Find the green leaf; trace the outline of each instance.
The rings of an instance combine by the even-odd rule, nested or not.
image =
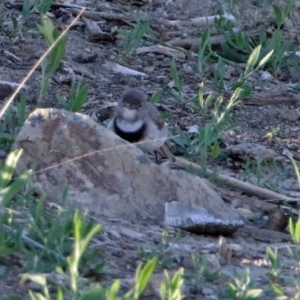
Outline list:
[[[184,269],[182,268],[180,268],[175,274],[172,279],[171,282],[170,287],[172,291],[173,294],[173,298],[175,298],[174,296],[176,295],[180,296],[181,294],[181,289],[184,281],[183,279]]]
[[[20,125],[23,125],[25,121],[26,109],[26,96],[24,92],[22,90],[20,100],[21,101],[17,102],[17,106],[19,122]]]
[[[293,8],[295,4],[295,0],[290,0],[285,8],[284,13],[284,18],[285,18],[289,15]]]
[[[14,30],[16,30],[18,27],[18,22],[16,18],[14,17],[12,17],[12,21]]]
[[[64,300],[64,296],[61,288],[58,288],[57,295],[56,299],[59,300]]]
[[[249,57],[247,62],[246,69],[244,73],[246,75],[248,75],[253,69],[258,60],[261,48],[261,45],[258,45],[252,52]]]
[[[180,81],[176,67],[175,61],[174,58],[172,60],[170,72],[171,72],[171,75],[176,87],[179,90],[177,91],[181,91],[182,85],[181,81]]]
[[[243,36],[241,31],[239,31],[236,35],[236,43],[239,48],[242,49],[244,48],[244,44],[245,38]]]
[[[295,241],[298,245],[300,242],[300,219],[298,219],[297,223],[296,221],[295,232]]]
[[[145,266],[144,268],[138,268],[136,275],[135,298],[137,299],[143,292],[147,286],[150,279],[156,267],[157,261],[157,257],[155,257],[149,261]]]
[[[49,72],[52,74],[56,71],[59,66],[61,61],[63,57],[65,52],[65,48],[67,39],[65,36],[58,41],[56,45],[52,50],[50,56],[50,65]]]
[[[62,205],[65,206],[66,201],[68,194],[68,186],[66,186],[63,191],[62,196]]]
[[[158,91],[152,95],[150,100],[148,101],[152,104],[156,104],[158,102],[161,95],[163,91],[162,89]]]
[[[4,165],[1,171],[0,184],[0,189],[1,189],[7,186],[7,185],[12,178],[14,172],[17,164],[23,152],[23,149],[19,149],[10,153],[7,157],[4,163]]]
[[[103,287],[102,287],[98,284],[94,285],[91,289],[83,293],[80,298],[82,300],[104,300],[106,299],[105,295],[105,291]]]
[[[85,102],[87,97],[88,91],[88,86],[86,85],[82,87],[75,97],[75,98],[72,104],[71,111],[74,112],[79,112],[82,107],[82,106]]]
[[[266,64],[273,54],[274,53],[274,49],[272,50],[263,57],[259,63],[256,69],[256,70]]]
[[[37,9],[39,13],[39,14],[44,15],[47,13],[53,1],[54,0],[40,0],[42,1],[38,1],[37,8]]]
[[[41,275],[36,275],[27,273],[23,275],[21,280],[23,283],[27,281],[28,280],[38,284],[42,286],[45,286],[47,284],[45,276]]]
[[[91,240],[95,235],[101,231],[102,226],[98,224],[94,226],[87,235],[81,242],[81,246],[80,248],[81,254],[83,253]]]
[[[107,300],[116,300],[120,289],[121,283],[121,282],[119,279],[115,281],[108,290],[107,293]]]
[[[16,248],[17,247],[10,247],[0,246],[0,257],[6,256],[14,252],[15,252]]]
[[[276,258],[275,259],[275,255],[273,251],[268,247],[267,248],[267,256],[270,261],[272,265],[273,266],[274,266]]]
[[[62,105],[64,109],[69,111],[71,106],[71,104],[67,102],[65,98],[59,95],[56,95],[56,97],[59,103]]]
[[[255,299],[259,297],[263,292],[263,290],[261,289],[253,289],[248,291],[247,290],[245,297],[245,299],[249,300],[251,299]]]
[[[244,85],[243,88],[242,92],[239,94],[239,98],[245,98],[250,96],[252,92],[252,87],[248,85]]]
[[[219,156],[220,152],[220,147],[218,142],[216,141],[213,146],[212,151],[211,158],[214,159],[215,159]]]
[[[23,19],[27,17],[30,13],[30,6],[31,8],[30,0],[24,0],[24,1],[22,9],[22,15]]]
[[[281,24],[282,26],[283,20],[283,14],[281,10],[277,5],[273,5],[273,9],[275,16],[276,23],[278,28],[280,28]]]
[[[272,284],[272,287],[274,291],[277,295],[283,296],[284,294],[284,293],[280,286],[276,284]]]
[[[33,174],[33,170],[29,170],[25,172],[20,176],[14,180],[14,182],[7,187],[3,189],[0,190],[0,202],[3,207],[5,207],[9,201],[19,193],[19,192],[25,185],[29,180]]]
[[[36,300],[50,300],[46,298],[41,294],[39,293],[34,293],[30,290],[29,289],[29,294],[31,299]]]
[[[227,294],[231,296],[235,296],[237,292],[237,290],[235,286],[233,286],[235,285],[231,283],[227,283],[227,287],[226,290]]]
[[[295,242],[294,235],[295,237],[295,228],[294,223],[292,218],[290,216],[289,221],[289,230],[292,237]]]
[[[37,24],[37,26],[39,30],[45,39],[48,45],[49,46],[50,46],[54,43],[53,34],[54,29],[55,29],[51,20],[51,19],[46,16],[43,16],[42,25]]]
[[[300,172],[297,164],[295,160],[291,157],[292,158],[290,158],[296,173],[298,184],[299,188],[300,186]]]
[[[37,222],[42,214],[42,213],[44,209],[44,203],[46,198],[46,194],[43,194],[38,200],[38,201],[35,208],[35,212],[33,216],[36,222]]]

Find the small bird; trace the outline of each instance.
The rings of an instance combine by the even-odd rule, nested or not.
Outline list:
[[[119,100],[113,116],[108,123],[107,128],[125,140],[132,143],[137,143],[136,146],[146,153],[154,151],[155,155],[157,163],[158,162],[157,155],[157,149],[163,145],[167,139],[168,131],[168,125],[161,117],[159,112],[155,106],[147,101],[147,95],[137,88],[128,88],[123,94]]]

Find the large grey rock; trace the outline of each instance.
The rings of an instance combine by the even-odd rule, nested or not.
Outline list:
[[[163,222],[165,202],[178,201],[187,205],[199,205],[219,219],[228,221],[240,218],[234,209],[224,203],[220,196],[208,186],[201,178],[183,171],[171,169],[157,165],[148,159],[143,152],[133,145],[123,140],[85,115],[54,109],[36,109],[28,118],[16,139],[13,149],[24,148],[24,153],[18,165],[18,172],[26,169],[37,163],[37,173],[34,180],[34,185],[42,192],[46,192],[48,201],[59,202],[64,188],[68,187],[67,204],[86,209],[105,216],[115,218],[122,218],[135,221],[142,219],[154,219]]]

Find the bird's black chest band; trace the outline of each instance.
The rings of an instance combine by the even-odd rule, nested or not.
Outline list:
[[[143,137],[146,130],[146,123],[143,123],[142,127],[141,125],[141,128],[134,132],[128,132],[124,131],[118,127],[116,120],[116,117],[114,120],[114,129],[116,134],[123,139],[131,143],[135,143],[140,141]]]

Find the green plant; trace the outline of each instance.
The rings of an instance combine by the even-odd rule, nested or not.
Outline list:
[[[151,277],[156,267],[157,262],[157,258],[152,258],[143,268],[141,263],[139,265],[136,271],[135,281],[135,285],[133,289],[128,292],[124,297],[124,300],[127,299],[131,299],[138,300],[146,288]]]
[[[248,300],[257,299],[262,295],[263,291],[262,289],[257,289],[253,288],[254,286],[254,282],[250,275],[250,273],[249,269],[247,269],[245,274],[243,275],[245,276],[237,275],[232,283],[227,283],[226,296],[231,299]]]
[[[198,133],[192,135],[179,132],[179,136],[173,139],[175,143],[185,147],[185,151],[187,155],[200,159],[200,163],[204,173],[208,161],[214,161],[221,153],[219,142],[220,135],[225,132],[234,128],[234,125],[230,124],[233,107],[240,103],[239,96],[245,92],[241,89],[237,88],[231,97],[224,109],[220,109],[223,103],[223,97],[220,95],[214,103],[214,108],[210,109],[210,113],[206,116],[209,118],[207,122],[203,127],[198,129]],[[207,111],[207,107],[212,103],[212,96],[208,96],[204,101],[203,94],[203,85],[200,86],[199,101],[202,110]]]
[[[75,81],[72,81],[70,94],[68,99],[67,101],[64,97],[57,95],[56,96],[58,101],[66,110],[74,112],[77,112],[81,110],[82,106],[86,101],[87,96],[88,92],[88,87],[87,85],[81,86],[82,83],[81,80],[77,81],[73,80]]]
[[[267,255],[268,259],[271,264],[272,268],[271,270],[267,272],[267,276],[271,279],[272,282],[277,283],[281,283],[282,281],[281,274],[281,270],[280,261],[278,257],[278,253],[276,248],[275,251],[272,251],[268,246],[267,251]]]
[[[221,45],[222,49],[222,53],[220,54],[223,58],[234,62],[241,63],[246,62],[248,56],[254,49],[258,45],[262,45],[260,58],[264,56],[273,48],[274,52],[271,58],[266,65],[266,67],[271,69],[274,73],[290,65],[295,65],[291,58],[286,56],[287,51],[294,52],[294,47],[292,43],[283,36],[282,27],[283,23],[290,13],[294,6],[296,0],[289,0],[282,9],[273,4],[273,10],[276,23],[276,28],[271,38],[267,36],[265,26],[261,26],[259,35],[256,37],[251,37],[247,31],[241,29],[237,32],[233,29],[233,24],[224,18],[220,18],[215,21],[217,27],[223,34],[226,42]],[[232,3],[228,5],[230,13],[235,15],[236,20],[240,22],[244,17],[242,12],[239,14],[234,13],[237,3]],[[260,1],[257,13],[262,20],[264,17],[264,13],[262,7],[264,3]],[[257,19],[256,15],[253,19]],[[263,11],[260,14],[259,11]]]
[[[15,107],[9,107],[5,114],[4,119],[3,126],[1,123],[0,126],[0,148],[4,150],[7,154],[9,152],[12,145],[14,141],[16,136],[23,125],[25,121],[26,113],[26,97],[24,93],[22,91],[20,98],[16,103]]]
[[[57,296],[61,296],[65,293],[70,295],[74,299],[87,299],[96,292],[101,292],[102,288],[98,285],[90,286],[83,288],[81,283],[82,279],[79,272],[80,261],[87,247],[91,240],[101,229],[101,225],[89,226],[87,228],[84,222],[78,211],[75,211],[73,215],[73,226],[72,233],[73,231],[74,240],[73,253],[67,258],[66,262],[68,270],[68,273],[63,271],[62,267],[58,266],[56,267],[56,271],[63,277],[70,280],[67,285],[58,284]],[[43,290],[43,295],[39,293],[30,292],[31,299],[51,299],[49,291],[49,283],[47,279],[44,275],[37,275],[25,274],[22,279],[24,281],[29,280],[37,283],[42,286]]]
[[[252,91],[252,89],[249,85],[245,84],[247,78],[264,66],[269,61],[273,54],[274,50],[271,50],[267,53],[261,58],[261,45],[258,45],[251,53],[248,59],[244,72],[240,74],[239,78],[228,82],[224,82],[225,70],[225,65],[222,59],[220,57],[217,67],[215,68],[214,75],[213,83],[217,90],[220,91],[224,90],[227,91],[234,90],[238,88],[242,88],[245,93],[239,96],[242,98],[244,98],[250,95]]]
[[[144,248],[143,246],[139,246],[137,249],[138,253],[139,256],[142,261],[147,261],[156,257],[158,262],[160,266],[166,267],[170,265],[172,261],[168,255],[170,248],[168,241],[167,242],[169,233],[165,230],[162,235],[161,241],[160,242],[157,247],[157,249],[149,251],[145,249]],[[180,238],[180,234],[178,233],[179,234],[175,236],[173,243],[174,242]]]
[[[198,72],[201,74],[205,73],[206,69],[206,64],[211,58],[212,52],[211,48],[211,44],[210,33],[208,28],[206,28],[201,37],[201,38],[198,50],[198,65],[197,63],[198,68]]]
[[[8,155],[1,169],[0,182],[0,203],[2,207],[5,207],[10,200],[16,196],[30,179],[33,174],[33,170],[28,170],[23,173],[12,181],[13,175],[17,164],[22,154],[23,150],[19,149],[12,152]]]
[[[175,101],[176,102],[180,105],[184,107],[188,105],[190,105],[195,101],[197,100],[198,96],[198,95],[189,99],[185,99],[183,94],[183,90],[184,82],[179,77],[179,75],[177,71],[175,61],[173,57],[172,61],[170,71],[172,79],[173,79],[174,85],[176,88],[176,93],[172,92],[173,91],[169,92]]]
[[[161,300],[180,300],[185,298],[182,294],[182,288],[184,281],[183,276],[184,272],[184,268],[180,268],[174,275],[172,279],[170,278],[169,274],[165,270],[166,282],[161,282],[160,294]]]
[[[292,250],[289,246],[288,249],[291,255],[298,261],[300,261],[300,218],[298,218],[297,222],[294,223],[292,218],[290,218],[289,221],[289,228],[290,234],[294,243],[297,245],[297,248]]]
[[[42,67],[42,81],[39,99],[39,103],[41,102],[49,87],[49,79],[54,73],[58,68],[61,61],[64,56],[67,38],[65,36],[60,39],[52,49],[48,57],[43,60],[41,65]],[[41,25],[37,25],[39,30],[46,41],[50,48],[58,39],[60,35],[59,31],[55,27],[49,17],[43,16]]]
[[[208,161],[212,161],[219,157],[222,152],[219,143],[220,134],[226,134],[227,131],[231,130],[236,127],[231,122],[233,108],[241,103],[241,99],[250,95],[252,89],[248,86],[244,85],[246,78],[263,66],[270,58],[273,52],[272,50],[260,60],[259,59],[261,48],[260,44],[253,51],[249,57],[247,63],[244,73],[240,75],[240,77],[234,85],[229,85],[227,89],[235,89],[229,100],[224,108],[222,108],[224,101],[223,97],[219,96],[213,103],[214,97],[212,93],[205,98],[204,97],[204,83],[201,82],[198,97],[198,104],[195,109],[208,118],[206,123],[203,127],[198,129],[198,133],[191,135],[179,132],[179,136],[173,139],[175,143],[184,147],[187,155],[200,159],[200,164],[203,170],[203,176]],[[179,79],[176,69],[173,69],[173,79],[179,91],[179,98],[178,102],[183,102],[180,97],[183,84]],[[221,75],[219,79],[215,78],[220,88],[225,86]],[[225,71],[225,66],[222,61],[223,68],[217,68],[218,73]],[[195,108],[195,101],[193,100],[192,102]]]
[[[21,18],[18,19],[13,16],[11,18],[10,22],[8,22],[8,26],[7,27],[7,22],[5,22],[5,15],[3,7],[5,3],[1,2],[0,7],[0,28],[2,33],[3,33],[11,39],[23,33],[27,30],[24,25],[30,16],[37,12],[41,15],[42,15],[46,14],[50,7],[53,1],[54,0],[39,0],[35,1],[34,6],[30,0],[25,0],[23,3],[22,9],[22,13]]]
[[[124,50],[121,59],[124,60],[133,53],[138,46],[141,40],[146,33],[150,33],[151,35],[151,29],[148,23],[148,22],[139,19],[135,19],[136,23],[133,29],[128,31],[123,31],[124,37],[125,35]]]
[[[191,254],[192,268],[188,270],[186,270],[184,278],[192,285],[194,290],[198,292],[201,290],[203,285],[207,282],[211,282],[219,278],[220,276],[220,270],[216,269],[212,270],[211,266],[208,261],[204,256],[199,255]]]

